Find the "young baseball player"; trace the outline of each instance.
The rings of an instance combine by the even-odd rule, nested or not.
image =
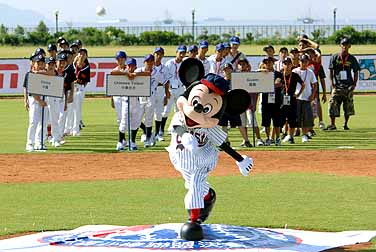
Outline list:
[[[142,120],[144,117],[144,122],[146,134],[146,139],[144,142],[144,147],[146,148],[155,145],[155,140],[152,134],[152,128],[154,112],[155,100],[156,93],[157,87],[156,72],[154,68],[154,63],[155,57],[151,54],[149,54],[144,57],[144,66],[136,69],[135,73],[146,73],[150,74],[151,78],[151,97],[139,97],[140,103],[139,125],[141,125]]]
[[[65,68],[66,77],[68,82],[70,83],[66,85],[71,87],[70,88],[68,92],[67,101],[67,107],[65,111],[63,119],[65,122],[64,130],[64,134],[69,135],[75,136],[79,136],[79,132],[73,132],[73,119],[74,121],[73,112],[73,107],[74,97],[75,91],[74,82],[76,79],[75,70],[73,64],[73,54],[68,48],[67,50],[63,50],[58,53],[61,54],[65,54],[66,56],[67,64]]]
[[[279,51],[279,60],[275,62],[275,67],[276,71],[282,72],[283,70],[283,61],[288,55],[288,49],[285,47],[281,47]]]
[[[49,52],[49,57],[52,57],[56,59],[57,53],[57,48],[55,44],[49,44],[47,48],[48,54]]]
[[[198,54],[198,47],[195,45],[191,45],[190,47],[189,45],[188,52],[188,58],[196,58]]]
[[[126,61],[127,57],[126,52],[122,51],[117,51],[115,57],[117,65],[111,72],[113,75],[126,73],[127,72],[127,68]],[[111,105],[113,109],[114,107],[117,117],[117,123],[120,124],[122,110],[123,98],[120,96],[112,96],[111,99]]]
[[[216,53],[208,57],[209,65],[210,65],[209,69],[209,73],[212,73],[223,76],[223,69],[225,62],[226,64],[226,59],[223,57],[224,53],[224,45],[221,43],[216,45]]]
[[[176,101],[179,96],[184,92],[184,87],[179,78],[179,72],[180,66],[186,54],[187,49],[185,45],[178,45],[175,58],[169,60],[165,63],[166,69],[166,73],[168,81],[168,86],[170,94],[170,98],[168,98],[167,104],[164,108],[163,114],[162,116],[161,127],[160,131],[162,136],[164,135],[166,122],[172,108],[174,105],[174,110],[177,111],[176,105]]]
[[[168,100],[170,97],[170,92],[168,86],[168,81],[166,72],[166,68],[164,64],[162,64],[162,60],[164,56],[164,49],[161,47],[156,47],[154,51],[154,55],[155,59],[154,65],[155,79],[157,83],[157,88],[155,98],[155,107],[154,111],[155,115],[155,136],[154,136],[157,141],[164,141],[163,135],[160,131],[161,127],[164,106],[167,105]]]
[[[240,58],[246,58],[245,54],[239,51],[240,42],[240,38],[235,36],[234,36],[230,38],[230,50],[227,56],[226,57],[226,61],[229,62],[233,65],[233,69],[236,69]]]
[[[42,128],[41,122],[42,118],[42,108],[47,107],[47,103],[43,100],[41,96],[37,95],[32,95],[28,93],[28,77],[27,79],[28,74],[26,74],[24,82],[24,96],[25,106],[29,113],[29,124],[27,134],[26,152],[31,152],[36,149],[40,149],[42,145],[40,137],[41,137],[40,132],[38,135],[38,127]],[[39,71],[45,71],[45,58],[40,54],[34,55],[31,59],[32,63],[31,64],[31,69],[30,73],[36,73]],[[47,121],[46,117],[43,121]],[[47,130],[47,127],[44,129]],[[47,115],[46,113],[43,115]],[[47,111],[47,109],[44,110]]]
[[[197,58],[198,59],[200,60],[204,67],[205,75],[209,73],[210,65],[210,64],[206,57],[206,54],[208,50],[209,45],[207,41],[201,41],[199,44],[199,46]]]

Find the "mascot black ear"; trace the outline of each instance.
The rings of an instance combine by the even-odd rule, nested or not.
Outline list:
[[[226,95],[227,105],[225,111],[227,114],[232,115],[240,114],[244,112],[248,109],[251,104],[251,100],[250,96],[247,91],[246,91],[242,89],[236,89],[229,91]]]
[[[182,63],[179,69],[179,77],[184,86],[187,88],[194,82],[200,80],[204,77],[205,73],[204,67],[201,61],[195,58],[186,58]]]

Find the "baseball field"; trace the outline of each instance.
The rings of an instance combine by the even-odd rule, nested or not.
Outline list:
[[[28,116],[21,99],[0,99],[0,137],[1,141],[0,158],[0,234],[2,238],[23,233],[69,229],[89,224],[133,225],[184,222],[186,218],[183,201],[185,192],[183,180],[173,168],[164,149],[168,144],[169,138],[146,151],[139,141],[140,151],[131,153],[127,152],[117,153],[115,147],[117,140],[116,112],[111,108],[109,98],[87,98],[84,104],[84,121],[86,125],[80,137],[68,137],[65,145],[59,148],[49,147],[46,153],[24,153]],[[242,177],[232,159],[221,152],[219,164],[209,180],[218,193],[216,206],[208,222],[260,227],[285,227],[297,229],[329,231],[356,230],[376,230],[376,119],[374,115],[375,95],[356,95],[355,100],[357,114],[350,121],[350,131],[342,131],[343,117],[337,121],[338,130],[334,132],[318,131],[318,135],[308,144],[302,144],[300,138],[296,138],[296,144],[277,147],[240,148],[241,139],[237,130],[230,131],[230,140],[233,146],[241,152],[254,158],[255,163],[254,170],[250,177]],[[352,248],[356,251],[376,251],[375,239],[372,246]]]

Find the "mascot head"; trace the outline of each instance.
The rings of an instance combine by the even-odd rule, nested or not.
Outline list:
[[[211,128],[217,125],[221,116],[225,113],[232,115],[240,114],[247,110],[250,104],[250,98],[247,91],[240,89],[230,90],[230,83],[222,77],[218,75],[209,73],[204,77],[204,68],[201,62],[194,58],[184,60],[179,71],[179,78],[186,87],[186,91],[177,99],[177,106],[179,111],[184,114],[185,123],[188,128]]]

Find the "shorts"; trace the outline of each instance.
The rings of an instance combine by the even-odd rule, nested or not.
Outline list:
[[[329,116],[339,117],[340,115],[340,109],[342,102],[343,104],[344,115],[347,116],[355,115],[354,105],[353,98],[353,90],[342,89],[338,89],[334,88],[332,91],[331,96],[329,103]]]
[[[284,125],[284,123],[286,119],[288,123],[290,128],[296,128],[297,126],[297,106],[296,102],[295,102],[290,105],[284,105],[282,108],[282,120]]]
[[[313,115],[311,103],[310,101],[301,100],[297,100],[297,127],[302,128],[300,127],[307,128],[313,127]]]
[[[230,127],[233,128],[237,127],[242,125],[242,124],[241,120],[240,115],[230,115],[226,113],[224,113],[222,117],[220,119],[218,125],[221,126],[227,127],[230,123]]]
[[[254,126],[256,129],[258,126],[256,115],[257,114],[253,113],[252,112],[249,108],[248,110],[240,115],[241,121],[241,126],[244,127],[250,127],[250,128]]]
[[[273,120],[273,127],[281,127],[283,123],[282,120],[282,115],[281,111],[280,106],[279,104],[273,104],[265,103],[267,104],[262,104],[261,108],[262,116],[262,124],[260,124],[264,127],[270,127],[271,123],[271,120]]]

